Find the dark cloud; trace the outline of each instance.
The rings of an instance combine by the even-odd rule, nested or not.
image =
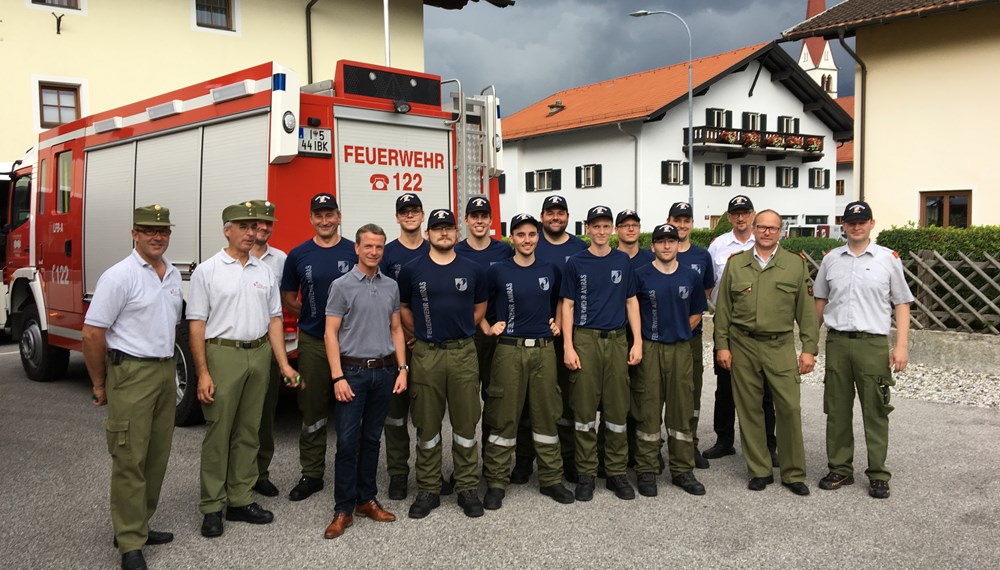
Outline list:
[[[674,11],[688,22],[693,36],[692,54],[697,58],[779,38],[782,32],[805,19],[806,0],[556,0],[518,0],[516,6],[500,9],[484,2],[471,3],[461,11],[425,7],[425,65],[427,72],[461,80],[466,91],[478,91],[489,84],[495,84],[507,115],[551,94],[564,89],[680,62],[687,59],[687,36],[680,22],[664,14],[634,19],[627,14],[640,9]],[[839,68],[839,95],[853,94],[853,60],[836,44],[833,53]],[[800,43],[786,43],[786,49],[795,57],[799,55]],[[843,0],[827,0],[828,8]]]

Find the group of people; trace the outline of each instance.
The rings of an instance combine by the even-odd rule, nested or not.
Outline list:
[[[752,491],[765,489],[779,466],[782,483],[796,494],[807,495],[799,401],[799,376],[812,370],[822,320],[828,327],[825,396],[829,472],[818,485],[827,490],[854,483],[852,412],[856,389],[864,415],[871,497],[888,498],[890,474],[885,465],[892,373],[906,367],[909,293],[898,257],[872,242],[873,216],[864,201],[849,204],[843,220],[848,243],[828,253],[813,284],[803,258],[780,247],[781,216],[771,209],[756,213],[747,195],[730,199],[727,215],[734,229],[716,239],[707,251],[691,243],[692,209],[685,201],[672,204],[666,222],[653,227],[651,249],[639,248],[640,216],[595,205],[585,215],[589,244],[567,232],[570,211],[564,198],[553,194],[543,201],[540,219],[524,212],[509,220],[509,245],[490,237],[492,207],[486,197],[473,197],[464,208],[467,239],[459,241],[457,220],[450,209],[424,211],[419,195],[405,192],[395,200],[399,237],[391,242],[377,224],[362,225],[352,241],[339,235],[341,214],[334,196],[320,192],[309,203],[314,236],[286,254],[268,245],[276,218],[273,204],[258,199],[228,206],[221,215],[227,246],[197,267],[191,277],[185,313],[206,426],[200,464],[202,536],[223,535],[223,520],[267,524],[274,518],[252,495],[278,496],[268,468],[274,453],[273,422],[280,385],[296,389],[302,422],[299,444],[301,476],[288,498],[299,502],[324,489],[328,412],[333,398],[336,439],[333,518],[323,536],[336,539],[360,516],[386,523],[396,519],[377,499],[376,475],[381,438],[385,435],[390,500],[408,497],[412,421],[416,492],[407,516],[424,519],[451,492],[467,517],[502,508],[507,485],[527,483],[537,462],[540,493],[562,504],[592,500],[598,476],[619,499],[658,495],[657,476],[667,469],[672,484],[695,496],[706,492],[693,471],[734,452],[736,415]],[[113,459],[110,510],[123,568],[145,568],[142,546],[170,542],[172,534],[149,530],[169,456],[174,414],[174,340],[183,305],[180,274],[164,256],[171,234],[169,209],[157,204],[134,210],[132,254],[101,276],[84,322],[84,354],[97,405],[108,404],[107,443]],[[714,342],[717,381],[714,422],[717,442],[701,454],[697,437],[703,374],[702,316],[710,298],[716,303]],[[298,358],[294,369],[286,355],[282,309],[298,318]],[[444,412],[451,422],[453,474],[442,474]],[[897,321],[896,344],[890,352],[887,340],[893,310]],[[480,457],[487,490],[480,498]],[[794,332],[797,324],[802,352],[796,357]],[[629,466],[635,471],[636,489],[626,477]],[[667,460],[661,454],[665,427]]]

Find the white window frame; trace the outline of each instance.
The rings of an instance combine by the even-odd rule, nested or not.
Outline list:
[[[581,188],[592,188],[596,187],[596,165],[593,164],[589,165],[583,165],[581,173]]]
[[[711,108],[710,110],[712,111],[714,120],[715,128],[729,128],[726,124],[726,110],[721,108]]]
[[[49,83],[76,86],[78,90],[80,117],[85,117],[90,114],[89,103],[89,82],[86,78],[76,77],[41,75],[32,75],[31,81],[32,97],[32,110],[33,124],[36,134],[37,134],[49,129],[41,127],[42,120],[40,102],[40,92],[41,84],[47,84]]]
[[[748,112],[747,115],[748,122],[747,123],[747,130],[753,131],[757,131],[761,130],[760,125],[760,113]]]
[[[824,183],[825,179],[825,169],[819,167],[815,168],[810,168],[809,173],[810,183],[809,187],[812,189],[827,189]]]
[[[790,116],[780,116],[778,119],[777,132],[784,133],[793,133],[794,129],[794,118]]]
[[[48,12],[50,13],[54,11],[58,14],[70,14],[82,16],[86,16],[88,13],[88,0],[77,0],[78,4],[78,8],[72,8],[41,4],[35,4],[30,1],[32,0],[25,0],[25,4],[26,8]]]
[[[747,184],[743,187],[762,187],[761,177],[764,167],[761,165],[750,165],[748,171]]]
[[[223,29],[199,26],[197,20],[197,9],[196,0],[190,0],[191,16],[191,29],[195,31],[231,36],[241,36],[241,11],[240,6],[241,0],[230,0],[232,8],[232,14],[230,14],[232,29],[228,30]]]
[[[710,186],[716,186],[720,187],[725,186],[725,164],[719,163],[710,163],[706,164],[706,168],[712,168]]]
[[[683,167],[684,163],[681,161],[667,161],[667,168],[668,168],[666,185],[680,185],[684,184],[683,179]]]
[[[535,170],[535,180],[534,191],[538,192],[541,191],[552,191],[552,177],[553,169]]]
[[[793,188],[794,180],[792,171],[792,167],[784,166],[778,166],[776,169],[776,184],[778,188]]]

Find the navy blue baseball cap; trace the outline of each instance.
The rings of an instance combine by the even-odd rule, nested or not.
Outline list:
[[[397,213],[408,207],[417,207],[422,209],[422,203],[419,197],[413,193],[405,193],[396,198],[395,207]]]
[[[319,193],[312,198],[310,204],[310,211],[313,212],[325,209],[331,209],[335,210],[339,209],[336,199],[330,193]]]
[[[525,213],[521,213],[516,215],[511,219],[509,227],[509,232],[513,232],[517,227],[523,224],[528,223],[533,224],[537,228],[539,224],[538,220],[529,214]]]
[[[687,217],[692,218],[692,207],[686,202],[675,202],[669,209],[668,217],[675,218]]]
[[[656,242],[665,239],[680,240],[679,235],[676,227],[668,223],[657,226],[653,231],[651,241],[655,243]]]
[[[474,196],[468,201],[466,206],[465,213],[467,216],[474,213],[483,212],[488,214],[492,214],[489,200],[480,196]]]
[[[456,223],[454,215],[449,209],[433,209],[428,217],[427,228],[429,229],[443,225],[447,225],[455,227]]]
[[[553,195],[545,198],[542,205],[542,211],[553,209],[561,209],[568,212],[568,205],[566,201],[562,196],[557,195]]]

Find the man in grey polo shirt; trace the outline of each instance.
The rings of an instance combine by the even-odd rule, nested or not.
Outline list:
[[[391,395],[406,391],[408,368],[405,363],[405,344],[400,317],[399,290],[395,281],[379,271],[386,240],[385,232],[376,224],[367,224],[357,230],[355,245],[358,262],[351,271],[331,284],[326,307],[325,342],[336,404],[335,421],[337,440],[334,487],[335,516],[323,535],[329,539],[339,537],[353,522],[353,513],[380,522],[393,522],[397,517],[383,509],[377,500],[376,476],[380,442]]]

